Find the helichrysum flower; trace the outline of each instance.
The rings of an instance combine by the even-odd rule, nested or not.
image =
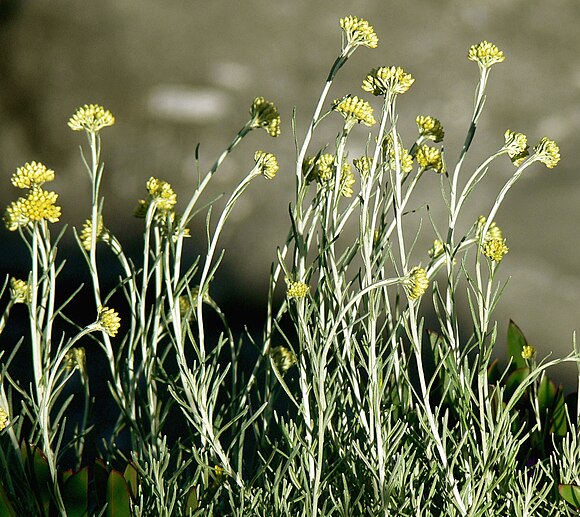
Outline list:
[[[504,135],[505,139],[505,143],[504,147],[513,164],[518,167],[523,163],[528,155],[529,155],[526,135],[519,133],[515,133],[508,129]]]
[[[279,372],[283,375],[297,362],[296,356],[293,351],[284,346],[279,346],[272,349],[271,353],[271,357],[274,364]]]
[[[73,131],[87,131],[91,133],[96,133],[105,127],[111,126],[115,123],[115,119],[111,112],[99,105],[93,104],[89,104],[79,108],[69,120],[68,125]]]
[[[551,169],[555,167],[558,163],[560,159],[559,148],[555,141],[551,140],[546,137],[543,137],[536,147],[534,147],[535,154],[537,159],[543,163],[547,168]]]
[[[433,244],[432,248],[428,251],[429,257],[434,258],[438,257],[443,254],[445,249],[442,241],[438,239],[436,239]]]
[[[12,277],[10,280],[10,293],[11,299],[13,303],[30,303],[32,294],[31,286],[27,281],[19,279]]]
[[[373,28],[366,20],[352,16],[348,16],[340,19],[340,25],[345,34],[348,46],[365,46],[371,48],[377,48],[378,44],[378,38]]]
[[[87,219],[83,224],[83,228],[80,235],[80,241],[83,248],[88,251],[91,249],[92,229],[92,219]],[[102,240],[105,234],[105,230],[102,216],[99,216],[96,235],[96,242]]]
[[[352,197],[354,192],[352,187],[356,181],[350,165],[348,164],[343,164],[342,172],[340,182],[340,192],[343,196],[348,198]]]
[[[4,408],[0,407],[0,431],[4,430],[8,425],[9,421],[9,417],[8,413]]]
[[[46,182],[53,181],[55,177],[55,174],[53,170],[48,168],[42,163],[33,161],[25,164],[24,166],[17,168],[16,172],[12,175],[11,181],[14,186],[24,189],[27,188],[39,187]]]
[[[115,337],[120,327],[120,318],[115,310],[107,307],[100,306],[98,309],[98,318],[96,324],[97,328],[103,331],[111,337]]]
[[[488,69],[494,64],[499,63],[505,60],[505,57],[502,51],[495,45],[486,41],[484,41],[476,45],[472,45],[468,53],[468,59],[478,63],[478,65],[484,69]]]
[[[530,345],[524,345],[522,349],[521,355],[523,359],[529,360],[530,359],[535,355],[536,351],[534,347]]]
[[[33,187],[30,191],[27,197],[18,199],[10,204],[7,208],[5,216],[5,220],[8,230],[13,231],[32,222],[47,221],[53,223],[59,220],[61,213],[61,208],[55,204],[59,195],[54,192],[46,191],[39,187]]]
[[[399,138],[398,155],[399,165],[401,170],[405,173],[411,172],[413,165],[413,158],[407,149],[405,149]],[[384,145],[389,157],[389,167],[393,170],[397,170],[397,157],[395,154],[395,149],[393,143],[392,133],[389,133],[384,140]]]
[[[421,145],[417,150],[415,158],[420,166],[425,170],[432,169],[436,172],[441,174],[445,172],[445,168],[441,151],[437,148],[426,145]]]
[[[509,249],[505,243],[505,240],[501,238],[492,238],[483,242],[482,248],[483,254],[490,259],[495,262],[500,262],[504,255],[508,253]]]
[[[262,175],[268,179],[273,179],[278,171],[279,167],[276,156],[273,154],[258,150],[254,156],[255,161],[259,171]]]
[[[497,225],[495,221],[492,222],[487,230],[486,234],[483,239],[483,242],[488,241],[493,239],[497,239],[502,240],[503,236],[501,229]],[[477,237],[480,238],[481,232],[487,221],[486,217],[482,215],[483,216],[479,216],[477,223]]]
[[[362,89],[376,96],[391,94],[403,94],[408,90],[415,80],[411,75],[407,73],[400,67],[390,66],[392,67],[384,67],[374,68],[368,73],[366,78],[363,80]]]
[[[278,110],[273,102],[267,101],[262,97],[256,97],[254,100],[250,109],[250,114],[252,118],[250,123],[250,127],[255,128],[262,128],[266,130],[270,136],[276,137],[280,135],[280,126],[281,120]]]
[[[334,176],[335,164],[335,156],[329,153],[325,153],[320,155],[318,158],[312,157],[307,158],[304,163],[304,171],[309,182],[315,180],[320,183],[323,183],[329,180]]]
[[[84,347],[72,347],[65,355],[65,367],[67,371],[78,370],[82,373],[86,370],[86,355]]]
[[[152,177],[147,181],[146,187],[149,193],[150,199],[155,202],[158,209],[166,211],[172,210],[177,201],[177,197],[171,186],[168,182]]]
[[[341,114],[345,119],[347,127],[351,128],[356,123],[362,123],[369,127],[377,123],[373,115],[373,110],[369,103],[362,99],[360,99],[356,96],[348,95],[340,99],[335,100],[332,105],[333,109]]]
[[[354,166],[361,176],[361,177],[366,178],[370,173],[372,165],[372,157],[363,156],[358,159],[354,159],[353,162]]]
[[[305,298],[308,294],[310,287],[303,282],[299,281],[293,281],[287,278],[286,277],[287,291],[287,296],[290,298]]]
[[[425,116],[419,115],[416,119],[417,126],[419,131],[419,134],[423,137],[431,140],[437,143],[442,141],[444,137],[444,130],[439,120],[433,117],[429,116]]]
[[[429,281],[426,270],[419,267],[414,267],[409,272],[407,276],[403,280],[403,286],[410,300],[416,300],[424,294],[429,286]]]

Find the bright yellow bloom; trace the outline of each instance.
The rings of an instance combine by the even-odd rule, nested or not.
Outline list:
[[[335,164],[335,156],[329,153],[325,153],[320,155],[318,158],[312,157],[307,158],[304,163],[304,172],[309,182],[315,180],[320,183],[323,183],[329,180],[334,176]]]
[[[8,413],[4,408],[0,407],[0,431],[4,430],[8,425],[9,421],[9,417]]]
[[[555,167],[560,160],[559,148],[555,141],[551,140],[546,137],[544,137],[534,149],[535,153],[537,159],[546,165],[547,168],[551,169]]]
[[[58,221],[61,215],[61,208],[55,204],[59,195],[54,192],[46,191],[38,187],[33,187],[26,198],[20,198],[8,206],[5,215],[5,220],[7,227],[10,231],[15,231],[20,227],[25,226],[32,222],[36,222],[44,220],[54,223]]]
[[[415,80],[411,75],[407,73],[400,67],[390,66],[392,67],[384,67],[374,68],[368,73],[367,77],[363,80],[362,89],[376,96],[391,94],[403,94],[408,90]]]
[[[177,197],[171,186],[168,182],[152,177],[147,182],[146,186],[151,200],[155,202],[158,209],[166,211],[172,210],[177,201]]]
[[[363,156],[361,158],[353,160],[353,164],[361,176],[361,177],[366,178],[370,173],[371,168],[373,159],[371,157]]]
[[[259,171],[262,175],[268,179],[273,179],[278,171],[279,167],[276,157],[274,154],[258,150],[254,156],[255,161]]]
[[[505,240],[501,238],[492,238],[483,242],[482,250],[484,255],[489,258],[495,262],[500,262],[505,254],[507,254],[509,250],[505,243]]]
[[[409,272],[407,276],[403,280],[403,286],[410,300],[416,300],[424,294],[429,286],[429,281],[426,270],[418,267],[414,267]]]
[[[496,239],[503,240],[503,235],[501,229],[497,225],[494,220],[490,225],[483,240],[484,242],[489,240]],[[481,215],[483,216],[479,216],[477,223],[477,237],[479,238],[482,230],[487,220],[485,216]]]
[[[439,120],[433,117],[429,116],[425,116],[419,115],[416,119],[417,126],[419,131],[419,134],[423,137],[431,140],[437,143],[442,141],[444,137],[444,130]]]
[[[65,367],[67,371],[78,370],[82,373],[86,372],[86,355],[84,347],[72,347],[65,355]]]
[[[526,135],[519,133],[515,133],[508,129],[504,134],[505,142],[504,148],[513,163],[516,167],[520,166],[529,154]]]
[[[83,224],[83,228],[79,237],[81,244],[84,249],[88,251],[91,249],[92,229],[92,223],[91,219],[87,219]],[[102,216],[99,216],[96,235],[96,241],[99,242],[104,236],[105,230]]]
[[[398,157],[400,169],[405,173],[411,172],[413,165],[413,159],[408,150],[404,148],[399,137],[398,153]],[[397,170],[397,162],[395,152],[395,148],[393,144],[393,137],[391,132],[385,138],[383,142],[384,147],[389,156],[389,167],[393,170]]]
[[[274,364],[279,372],[283,375],[294,365],[297,361],[296,355],[291,350],[284,346],[278,346],[271,350],[271,357]]]
[[[340,192],[343,196],[348,198],[352,197],[354,192],[352,187],[356,181],[350,165],[344,163],[342,170],[341,178],[340,183]]]
[[[17,168],[16,172],[12,175],[11,181],[14,186],[24,189],[27,188],[39,187],[46,182],[53,181],[55,177],[55,174],[53,170],[49,169],[42,163],[33,161],[25,164],[24,166]]]
[[[267,101],[262,97],[256,97],[254,100],[250,109],[250,114],[252,118],[250,125],[251,128],[262,128],[266,130],[270,136],[275,137],[280,136],[280,125],[281,121],[279,113],[274,103]]]
[[[471,46],[468,55],[468,59],[477,63],[481,68],[486,69],[490,68],[493,64],[502,62],[506,59],[502,51],[495,45],[486,41],[484,41],[479,44]]]
[[[378,38],[373,28],[366,20],[352,16],[348,16],[340,19],[340,25],[346,36],[348,46],[365,46],[371,48],[377,48],[378,44]]]
[[[96,324],[97,328],[103,331],[111,337],[115,337],[120,327],[120,318],[115,310],[107,307],[100,306],[98,309],[98,318]]]
[[[290,298],[305,298],[308,294],[310,287],[303,282],[299,281],[293,281],[287,278],[286,277],[287,291],[287,296]]]
[[[425,170],[432,169],[436,172],[441,174],[445,172],[445,168],[441,151],[437,148],[426,145],[421,145],[416,152],[416,159],[419,165]]]
[[[73,131],[80,131],[84,130],[91,133],[96,133],[105,127],[111,126],[115,123],[115,119],[111,112],[96,104],[89,104],[79,108],[69,120],[68,125]]]
[[[27,281],[19,279],[12,277],[10,280],[10,293],[11,299],[13,303],[30,303],[32,294],[31,286]]]
[[[530,360],[535,355],[536,351],[534,347],[530,345],[524,345],[522,349],[521,355],[523,359]]]
[[[348,95],[340,99],[336,99],[332,105],[333,109],[341,114],[346,119],[347,127],[351,128],[356,123],[362,123],[369,127],[377,123],[373,115],[373,110],[369,103],[355,96]]]

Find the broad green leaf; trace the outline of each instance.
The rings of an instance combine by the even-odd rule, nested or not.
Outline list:
[[[488,370],[488,383],[490,384],[494,384],[498,382],[501,378],[501,374],[499,370],[499,361],[500,360],[496,359],[489,365]]]
[[[14,508],[2,484],[0,482],[0,515],[8,517],[16,517],[16,513]]]
[[[132,463],[128,463],[126,468],[124,472],[124,477],[128,484],[130,492],[131,497],[135,500],[137,496],[138,482],[138,475],[137,471]]]
[[[102,509],[105,505],[106,501],[107,483],[109,473],[105,463],[101,458],[95,460],[93,475],[94,473],[94,484],[97,503],[97,508]]]
[[[559,387],[551,418],[552,425],[550,430],[557,436],[562,437],[566,435],[567,431],[566,406],[565,406],[563,390],[562,386]]]
[[[30,445],[23,441],[21,448],[21,452],[24,460],[25,470],[27,476],[35,497],[40,515],[48,515],[50,510],[51,496],[52,480],[47,460],[44,454],[38,447]]]
[[[559,493],[563,499],[577,508],[580,508],[580,486],[569,484],[559,484]]]
[[[511,320],[508,327],[508,336],[507,340],[508,352],[508,358],[512,357],[512,364],[515,369],[523,368],[527,366],[525,360],[522,356],[523,347],[528,344],[526,339],[519,327]]]
[[[557,389],[554,383],[549,379],[547,375],[543,375],[538,388],[538,401],[540,413],[542,415],[544,415],[545,411],[550,410],[553,406],[555,398],[557,393]]]
[[[131,517],[129,488],[127,482],[120,471],[112,470],[109,476],[107,484],[107,491],[106,496],[107,506],[105,514],[105,517]]]
[[[84,468],[68,477],[63,486],[62,493],[64,504],[67,511],[67,517],[82,517],[87,515],[88,509],[88,467],[84,467]]]
[[[518,387],[528,376],[530,372],[529,368],[525,367],[524,368],[520,368],[511,373],[506,380],[506,384],[505,395],[509,398],[513,395]]]
[[[197,510],[199,505],[195,486],[192,486],[189,490],[186,497],[186,505],[185,507],[186,515],[190,512]]]

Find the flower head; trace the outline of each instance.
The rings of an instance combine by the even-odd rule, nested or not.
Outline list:
[[[283,375],[297,362],[296,356],[293,351],[284,346],[278,346],[271,350],[271,357],[274,364],[279,372]]]
[[[103,127],[111,126],[115,123],[115,119],[111,112],[99,105],[93,104],[89,104],[79,108],[69,120],[68,125],[73,131],[82,131],[84,130],[90,133],[98,133]]]
[[[376,96],[391,94],[403,94],[408,90],[415,80],[411,75],[407,73],[400,67],[390,66],[392,67],[385,67],[373,68],[367,75],[362,84],[362,89]]]
[[[468,53],[468,59],[477,63],[481,68],[486,69],[490,68],[493,64],[502,62],[506,59],[502,51],[495,45],[486,41],[484,41],[476,45],[472,45]]]
[[[389,167],[393,170],[397,170],[397,158],[401,170],[405,173],[411,172],[413,165],[413,159],[408,150],[404,148],[400,138],[398,138],[398,158],[395,152],[395,147],[393,144],[393,140],[392,131],[384,138],[383,145],[389,157]]]
[[[0,407],[0,431],[4,430],[8,425],[9,421],[9,417],[8,413],[4,408]]]
[[[421,145],[416,152],[416,159],[419,165],[425,170],[432,169],[436,172],[442,174],[446,171],[441,151],[437,148],[426,145]]]
[[[79,238],[82,246],[85,250],[89,251],[91,249],[92,233],[92,219],[88,219],[83,223],[83,227]],[[106,237],[107,233],[104,226],[103,218],[101,214],[98,219],[97,229],[96,234],[96,240],[97,242],[104,239]]]
[[[424,294],[429,286],[429,280],[425,269],[418,267],[414,267],[409,272],[402,282],[407,295],[410,300],[417,300]]]
[[[340,188],[340,194],[348,198],[352,197],[354,192],[352,188],[356,181],[350,165],[345,163],[342,168],[342,172],[341,176],[339,190]]]
[[[505,140],[505,144],[503,148],[506,151],[512,162],[516,167],[520,166],[529,154],[526,135],[519,133],[515,133],[508,129],[504,134]]]
[[[18,303],[22,303],[26,304],[31,302],[32,292],[31,285],[27,281],[19,279],[12,277],[10,280],[10,293],[11,299],[14,304]]]
[[[83,374],[86,370],[86,355],[84,347],[72,347],[65,355],[65,367],[67,371],[79,370]]]
[[[373,28],[366,20],[352,16],[348,16],[340,19],[340,25],[346,37],[347,45],[353,47],[362,45],[371,48],[377,48],[378,44],[378,38]]]
[[[55,174],[53,170],[49,169],[42,163],[33,161],[25,164],[24,166],[17,168],[16,172],[13,174],[11,180],[12,184],[18,188],[25,189],[25,188],[29,189],[35,187],[39,187],[46,182],[53,181],[55,177]]]
[[[555,141],[551,140],[545,137],[534,148],[536,159],[542,162],[547,168],[551,169],[555,167],[558,163],[560,159],[559,148]]]
[[[353,162],[354,166],[361,176],[361,177],[366,178],[370,173],[372,165],[372,157],[363,156],[358,159],[354,159]]]
[[[373,115],[373,110],[369,103],[355,96],[348,95],[340,99],[336,99],[332,105],[333,109],[341,114],[345,119],[347,126],[351,128],[356,123],[362,123],[369,127],[377,123]]]
[[[168,182],[152,177],[151,176],[146,185],[149,195],[147,199],[138,201],[138,205],[134,212],[135,217],[144,218],[151,204],[154,203],[156,208],[163,212],[164,215],[172,211],[177,201],[177,197],[171,186]]]
[[[502,240],[503,236],[501,229],[497,225],[495,221],[492,221],[488,228],[482,242],[485,242],[493,239],[497,239]],[[481,233],[487,221],[486,217],[482,215],[483,216],[479,216],[477,223],[477,237],[479,238],[481,237]]]
[[[61,208],[55,204],[59,195],[54,192],[46,191],[39,187],[33,187],[30,191],[27,197],[18,199],[10,204],[7,208],[5,216],[5,220],[7,227],[10,231],[15,231],[20,227],[25,226],[32,222],[36,222],[45,220],[53,223],[59,220],[61,213]]]
[[[307,158],[304,163],[304,170],[307,180],[311,181],[315,180],[320,183],[323,183],[329,180],[334,176],[335,164],[335,156],[329,153],[318,155],[318,158],[314,157]]]
[[[273,179],[278,171],[279,167],[276,157],[274,154],[258,150],[254,156],[255,161],[259,171],[262,175],[268,179]]]
[[[120,318],[115,310],[107,307],[100,306],[98,309],[98,318],[96,323],[96,327],[101,330],[107,334],[111,337],[115,337],[120,327]]]
[[[286,277],[287,291],[287,296],[290,298],[305,298],[308,294],[310,287],[303,282],[299,281],[293,281],[287,278]]]
[[[442,141],[444,137],[444,130],[439,120],[433,117],[429,116],[425,116],[419,115],[416,119],[417,126],[419,131],[419,134],[423,137],[431,140],[437,143]]]
[[[281,120],[278,110],[273,102],[267,101],[262,97],[256,97],[254,100],[250,109],[250,114],[252,118],[250,124],[250,128],[264,128],[270,136],[275,137],[280,136],[280,126]]]
[[[508,253],[509,249],[505,243],[505,239],[501,238],[492,238],[485,241],[482,246],[482,251],[485,256],[489,258],[493,261],[499,263],[502,259],[504,255]]]
[[[523,359],[530,360],[535,355],[536,351],[534,347],[530,345],[523,345],[521,355]]]

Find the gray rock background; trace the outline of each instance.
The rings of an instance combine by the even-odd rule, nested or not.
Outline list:
[[[296,106],[299,137],[303,133],[331,64],[340,48],[339,17],[351,14],[369,19],[380,38],[378,50],[360,49],[342,71],[329,98],[360,92],[360,81],[372,66],[397,64],[413,74],[417,82],[399,101],[401,132],[412,142],[416,114],[430,114],[442,120],[447,133],[445,145],[448,164],[459,154],[471,112],[478,67],[465,58],[469,46],[486,38],[499,46],[508,58],[492,70],[485,110],[465,172],[502,145],[505,128],[526,133],[532,145],[545,135],[558,141],[563,159],[553,172],[538,164],[529,169],[508,197],[496,219],[507,238],[510,249],[500,273],[513,276],[496,314],[503,337],[510,317],[517,322],[542,356],[553,351],[555,357],[567,353],[580,320],[579,212],[580,184],[578,176],[580,109],[580,2],[576,0],[449,0],[431,1],[341,0],[325,1],[289,0],[164,0],[36,1],[0,0],[0,201],[3,207],[18,194],[8,180],[15,168],[30,160],[42,161],[58,172],[55,184],[66,221],[79,228],[88,213],[89,187],[77,149],[84,139],[66,127],[67,118],[83,103],[98,102],[114,112],[118,123],[103,133],[107,225],[131,248],[138,245],[142,222],[130,217],[136,200],[144,195],[146,179],[152,175],[171,181],[184,204],[196,176],[194,149],[201,142],[201,170],[205,171],[246,120],[249,106],[254,96],[262,95],[278,104],[283,118],[282,137],[273,140],[263,132],[253,132],[222,167],[209,196],[225,192],[252,166],[256,148],[276,153],[282,167],[274,183],[255,182],[235,212],[220,244],[228,250],[222,269],[237,299],[265,299],[269,265],[287,230],[287,207],[292,198],[293,142],[290,123],[292,108]],[[483,213],[513,169],[507,159],[496,163],[466,211],[464,226]],[[437,178],[425,178],[419,199],[428,199],[435,216],[443,214]],[[3,270],[13,261],[9,234],[2,228]],[[333,142],[338,121],[315,139],[314,146]],[[433,237],[425,223],[418,249],[427,249]],[[204,247],[203,232],[194,227],[191,247]],[[574,366],[560,369],[569,389],[575,375]],[[366,136],[358,127],[352,141],[362,149]]]

